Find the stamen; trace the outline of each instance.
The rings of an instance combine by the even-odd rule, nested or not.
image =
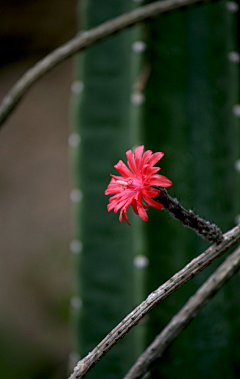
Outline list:
[[[123,184],[123,185],[127,185],[129,183],[119,180],[117,180],[116,183]]]

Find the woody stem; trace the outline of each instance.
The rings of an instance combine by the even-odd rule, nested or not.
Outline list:
[[[167,192],[164,188],[157,188],[160,189],[160,193],[153,199],[162,204],[166,210],[171,214],[173,218],[180,220],[183,225],[188,227],[192,229],[199,235],[204,239],[210,242],[218,242],[222,241],[222,233],[219,227],[213,223],[211,223],[201,218],[197,215],[191,210],[186,210],[179,202],[176,198],[172,198]]]

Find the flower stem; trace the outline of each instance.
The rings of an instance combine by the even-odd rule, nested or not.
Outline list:
[[[220,228],[216,225],[205,220],[194,214],[193,210],[186,210],[179,202],[176,198],[172,198],[167,192],[164,188],[157,187],[161,192],[153,199],[156,201],[164,205],[164,208],[171,214],[173,218],[180,220],[183,225],[188,227],[192,229],[199,235],[204,239],[210,242],[221,242],[223,237]]]

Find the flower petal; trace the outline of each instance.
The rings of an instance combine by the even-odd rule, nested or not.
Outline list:
[[[172,183],[167,177],[160,175],[154,175],[149,179],[149,183],[152,187],[154,185],[164,187],[169,187],[173,184]]]
[[[135,199],[133,199],[132,206],[133,209],[136,215],[137,214],[138,216],[138,212],[137,203]]]
[[[123,177],[124,178],[130,177],[134,177],[133,173],[131,172],[123,162],[121,159],[114,167],[116,168]]]
[[[143,207],[138,207],[138,213],[141,218],[145,221],[148,221],[148,218],[147,213],[144,209]]]
[[[142,156],[144,148],[144,145],[143,145],[141,146],[140,146],[135,149],[135,154],[134,152],[135,158],[135,163],[137,171],[139,171],[141,167]]]
[[[149,167],[148,165],[144,165],[143,170],[142,168],[143,175],[146,175],[148,177],[152,176],[161,169],[158,167]]]
[[[160,193],[160,190],[150,187],[150,189],[146,190],[145,189],[142,191],[142,195],[144,199],[144,196],[146,196],[150,198],[152,198],[156,196]]]
[[[111,177],[113,178],[111,182],[109,183],[114,182],[116,183],[117,180],[125,181],[123,180],[126,179],[121,176],[114,175],[110,174]]]
[[[128,218],[125,210],[120,211],[122,212],[123,216],[127,223],[127,224],[131,226],[132,225],[128,222],[129,220],[129,218]],[[122,222],[124,221],[119,220]]]
[[[117,183],[115,179],[116,178],[112,178],[106,190],[105,191],[105,195],[107,195],[119,193],[123,191],[123,190],[122,186]]]
[[[114,208],[114,213],[118,213],[116,212],[121,208],[125,206],[126,202],[126,200],[121,200],[123,201],[118,202],[116,206]]]
[[[122,208],[120,212],[120,216],[119,219],[122,223],[121,219],[122,221],[122,214],[124,218],[129,225],[131,224],[128,222],[129,218],[127,216],[127,210],[129,206],[132,202],[132,197],[131,200],[130,198]]]
[[[108,187],[106,191],[105,189],[105,195],[117,194],[118,193],[122,192],[122,188],[120,186],[112,185],[110,187],[110,183]]]
[[[162,152],[158,152],[153,154],[152,155],[150,159],[149,158],[148,165],[150,166],[154,166],[164,155],[164,153]]]
[[[147,150],[143,155],[142,161],[141,163],[141,167],[142,169],[143,165],[147,164],[152,154],[152,151],[151,150]]]
[[[137,176],[137,171],[134,159],[134,155],[131,150],[128,150],[126,153],[128,165],[130,169],[135,176]]]
[[[109,213],[113,208],[114,210],[114,203],[110,203],[107,205],[107,209]]]
[[[147,204],[157,209],[162,209],[164,206],[160,203],[157,202],[150,198],[146,196],[144,196],[144,200],[145,200]]]

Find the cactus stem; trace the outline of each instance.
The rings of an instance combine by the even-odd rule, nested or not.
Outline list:
[[[221,242],[223,237],[220,228],[213,223],[212,224],[208,221],[205,220],[194,214],[193,210],[187,210],[181,205],[177,199],[170,196],[165,189],[161,188],[160,193],[153,199],[156,201],[164,205],[164,208],[171,214],[173,218],[180,220],[183,225],[188,227],[193,230],[204,239],[210,242]]]

